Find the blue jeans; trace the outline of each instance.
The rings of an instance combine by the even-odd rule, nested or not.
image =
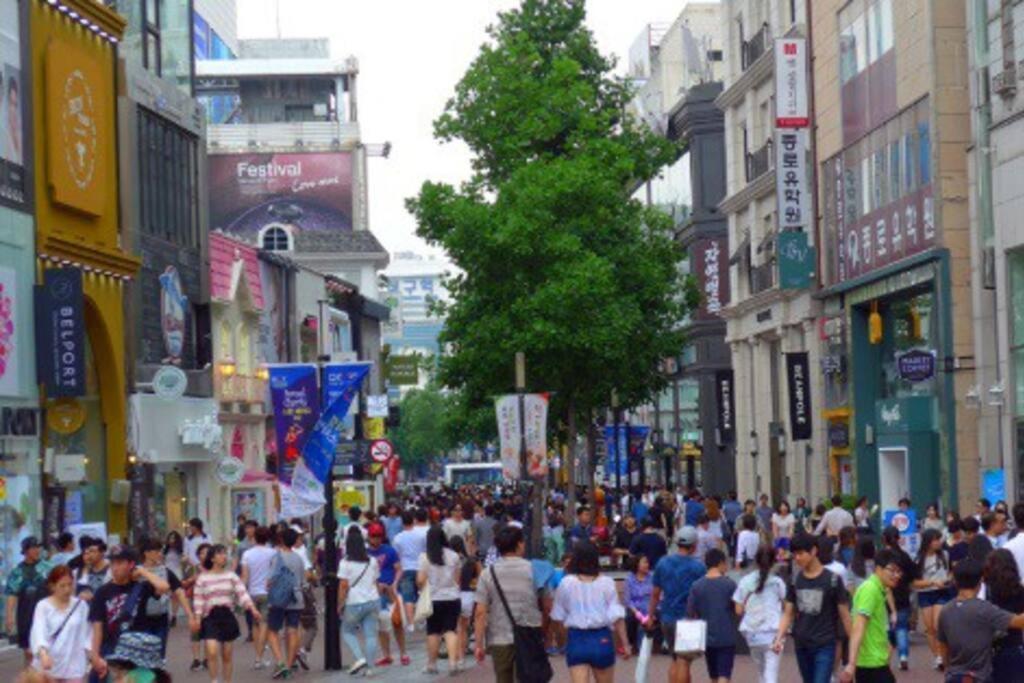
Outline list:
[[[815,648],[803,648],[798,646],[795,651],[798,666],[804,683],[829,683],[834,665],[836,645],[835,643]]]
[[[891,644],[897,648],[898,654],[901,659],[909,657],[909,628],[910,608],[897,609],[896,616],[896,623],[895,628],[889,628],[889,639]]]
[[[378,635],[378,617],[380,606],[378,600],[345,606],[342,618],[342,638],[352,653],[355,660],[365,659],[372,667],[376,659]],[[365,641],[365,656],[357,635],[360,630]]]

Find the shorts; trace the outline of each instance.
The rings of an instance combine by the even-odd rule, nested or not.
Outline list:
[[[944,589],[924,591],[918,592],[918,606],[923,609],[934,606],[942,606],[949,602],[951,598],[950,592]]]
[[[267,621],[269,607],[267,595],[260,595],[256,596],[251,596],[255,607],[259,612],[264,621]]]
[[[735,655],[735,646],[727,647],[707,647],[705,653],[706,663],[709,676],[712,680],[719,678],[731,678],[732,674]]]
[[[223,606],[216,606],[201,620],[200,635],[200,640],[211,640],[222,643],[232,642],[240,637],[240,632],[237,620],[230,608]]]
[[[417,570],[403,571],[398,586],[398,591],[403,600],[406,604],[415,604],[419,594],[416,583]]]
[[[474,605],[475,605],[475,593],[471,591],[460,591],[461,611],[461,616],[467,618],[472,617]]]
[[[775,539],[774,544],[774,548],[776,551],[781,550],[789,551],[790,547],[791,539],[784,537]]]
[[[280,631],[286,626],[291,629],[298,628],[302,609],[291,609],[275,607],[270,607],[267,620],[268,629],[276,633]]]
[[[453,600],[432,601],[433,613],[426,621],[426,631],[427,635],[440,635],[457,630],[458,620],[461,610],[461,601],[457,599]]]
[[[661,625],[664,647],[668,648],[672,654],[673,660],[681,659],[692,662],[700,658],[702,653],[678,653],[674,652],[676,620],[666,622],[662,622]]]
[[[581,629],[569,628],[565,655],[567,666],[571,668],[575,666],[589,666],[600,670],[607,669],[613,666],[615,662],[615,649],[610,629],[606,627],[597,629]]]

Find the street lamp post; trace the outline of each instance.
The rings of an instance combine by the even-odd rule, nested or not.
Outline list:
[[[621,496],[621,469],[622,447],[620,436],[620,417],[618,409],[618,399],[617,392],[613,390],[611,396],[611,404],[613,415],[613,434],[615,453],[615,497]],[[608,505],[610,511],[613,505]]]
[[[334,514],[334,458],[327,470],[324,492],[326,503],[322,525],[324,534],[324,573],[323,577],[325,602],[324,629],[324,668],[328,671],[337,671],[342,669],[339,623],[337,616],[339,591],[337,572],[338,563],[337,532],[337,521]],[[319,367],[321,394],[323,394],[325,363],[331,359],[326,353],[324,307],[329,301],[319,299],[320,345]]]

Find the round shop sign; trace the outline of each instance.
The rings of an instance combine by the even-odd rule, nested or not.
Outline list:
[[[909,516],[903,513],[898,513],[891,518],[891,523],[901,534],[905,534],[911,531],[911,521]]]
[[[389,460],[393,454],[393,447],[389,440],[380,439],[372,442],[370,446],[370,454],[372,459],[376,462],[383,463]]]
[[[75,398],[62,398],[50,404],[46,410],[46,423],[51,430],[62,435],[71,435],[80,430],[86,420],[86,411],[84,405]]]
[[[233,486],[239,484],[242,480],[245,472],[245,468],[242,461],[231,456],[223,456],[218,460],[215,472],[215,476],[220,483],[226,486]]]
[[[186,373],[178,367],[168,365],[164,365],[155,373],[152,382],[152,388],[155,394],[159,397],[166,400],[177,400],[183,396],[187,387],[188,379]]]

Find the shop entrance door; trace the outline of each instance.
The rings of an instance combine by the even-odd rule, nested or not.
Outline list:
[[[897,509],[899,499],[909,495],[909,486],[910,478],[908,456],[908,450],[904,447],[879,448],[879,459],[880,504],[882,510]]]

